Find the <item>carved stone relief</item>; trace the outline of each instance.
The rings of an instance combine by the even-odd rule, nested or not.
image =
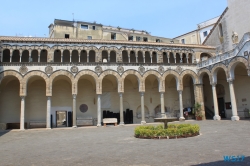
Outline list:
[[[124,68],[122,66],[118,66],[117,69],[118,74],[119,73],[123,73],[124,72]]]
[[[72,66],[71,69],[72,74],[73,73],[77,73],[78,71],[78,67],[76,66]]]
[[[24,75],[25,74],[28,72],[28,68],[26,66],[22,66],[19,68],[19,72]]]
[[[99,74],[100,73],[102,72],[102,67],[100,66],[96,66],[95,68],[95,72]]]
[[[45,73],[49,75],[50,73],[51,75],[53,71],[53,67],[49,66],[48,65],[45,69]]]

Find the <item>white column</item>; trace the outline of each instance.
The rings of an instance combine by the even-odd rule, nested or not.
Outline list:
[[[153,53],[150,53],[150,60],[152,64],[152,59]]]
[[[173,53],[174,59],[176,64],[176,53]]]
[[[189,53],[186,54],[187,63],[189,63],[189,55],[188,57]]]
[[[101,125],[101,94],[98,94],[97,103],[97,127],[100,127]]]
[[[61,50],[61,62],[63,62],[63,50]]]
[[[167,55],[168,62],[169,64],[169,59],[170,53],[166,53]]]
[[[180,109],[180,116],[179,120],[182,121],[186,119],[183,117],[183,107],[182,94],[182,90],[178,90],[179,96],[179,103],[180,107],[179,105]]]
[[[2,49],[1,58],[1,62],[3,62],[3,51]]]
[[[12,57],[13,53],[14,52],[10,51],[10,62],[12,62]]]
[[[38,50],[38,62],[40,62],[40,54],[41,54],[40,50]]]
[[[166,117],[165,111],[164,100],[164,92],[162,92],[160,93],[161,107],[161,117],[164,118]]]
[[[180,53],[180,63],[183,63],[182,59],[182,55],[184,54]]]
[[[72,52],[70,50],[70,62],[72,62]]]
[[[144,64],[145,62],[145,57],[144,52],[142,52],[143,62]]]
[[[137,52],[133,52],[135,53],[136,61],[137,64],[138,62],[138,57]]]
[[[120,124],[118,125],[124,125],[124,121],[123,112],[123,93],[119,93],[120,99]]]
[[[21,106],[20,121],[20,130],[24,130],[25,128],[25,96],[21,96]]]
[[[141,115],[142,121],[141,119],[141,124],[146,124],[145,117],[144,103],[144,92],[141,92]]]
[[[214,108],[214,115],[213,119],[216,120],[221,120],[221,117],[219,116],[218,105],[217,97],[216,90],[216,84],[214,83],[213,82],[212,87],[213,98]]]
[[[239,119],[239,117],[237,113],[237,106],[235,96],[234,88],[233,83],[233,79],[230,79],[228,80],[229,84],[230,95],[231,101],[232,111],[232,115],[231,120],[234,121],[238,121]]]
[[[47,114],[46,123],[46,127],[47,129],[51,129],[51,96],[47,96]]]
[[[89,62],[89,51],[87,51],[87,62]]]
[[[108,62],[110,62],[110,52],[108,52]]]
[[[80,53],[78,52],[77,51],[78,55],[78,62],[80,62],[81,50]]]
[[[130,63],[130,55],[128,55],[128,63]]]
[[[21,62],[22,55],[22,51],[19,51],[20,57],[19,63],[20,62]]]
[[[29,53],[29,57],[28,61],[31,62],[31,50]],[[32,60],[33,62],[33,59]]]
[[[76,128],[77,128],[76,119],[76,96],[78,95],[74,94],[73,95],[73,126],[71,127]]]

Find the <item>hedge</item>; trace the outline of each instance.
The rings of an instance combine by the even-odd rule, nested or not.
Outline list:
[[[138,138],[157,139],[162,139],[183,138],[195,136],[199,135],[199,132],[200,128],[198,124],[169,124],[167,129],[164,129],[163,125],[154,126],[150,125],[146,126],[140,126],[136,127],[134,131],[135,133],[135,137]]]

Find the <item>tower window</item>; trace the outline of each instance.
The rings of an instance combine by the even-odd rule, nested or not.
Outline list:
[[[185,39],[181,39],[181,43],[184,44],[185,44]]]
[[[93,28],[91,29],[96,30],[96,27],[94,26],[91,27]]]
[[[128,39],[129,41],[133,41],[133,36],[129,36]]]
[[[88,29],[88,25],[85,25],[81,24],[81,29]]]
[[[203,36],[206,37],[208,35],[206,30],[204,33],[203,31]]]
[[[111,33],[111,40],[116,40],[116,33]]]
[[[69,38],[71,36],[69,34],[65,34],[65,38]]]

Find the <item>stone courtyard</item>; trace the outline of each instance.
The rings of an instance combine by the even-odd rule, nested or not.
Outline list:
[[[249,120],[244,120],[233,122],[228,120],[216,121],[187,121],[183,123],[195,123],[200,125],[201,129],[201,135],[196,137],[190,138],[163,140],[135,139],[133,135],[134,129],[137,125],[129,125],[113,127],[114,126],[102,127],[85,127],[73,129],[65,128],[54,129],[50,130],[46,129],[34,129],[22,131],[16,130],[4,132],[0,132],[0,165],[91,165],[134,165],[138,165],[142,166],[155,165],[157,166],[162,165],[215,165],[250,165],[250,148],[249,144],[250,140]],[[244,162],[232,163],[222,161],[224,155],[243,155],[246,157]]]

